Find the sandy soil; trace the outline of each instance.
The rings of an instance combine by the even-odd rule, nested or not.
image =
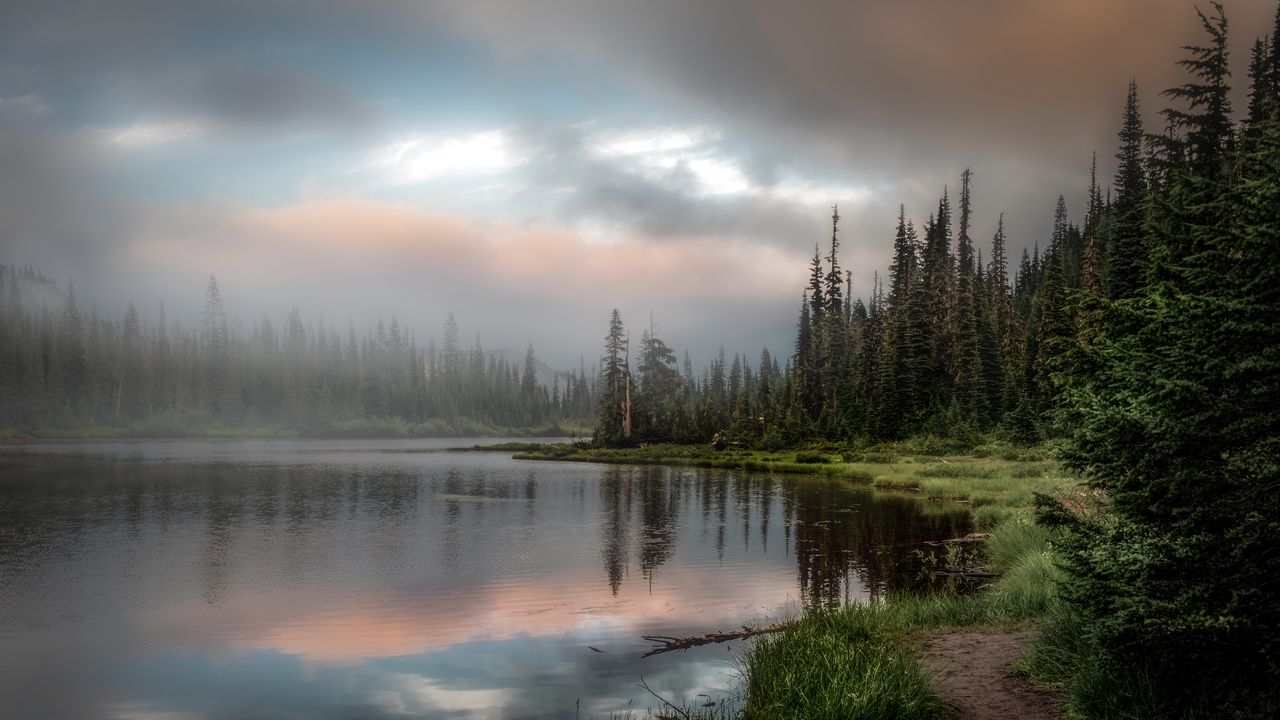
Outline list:
[[[1013,674],[1013,666],[1031,639],[1032,632],[1012,633],[958,633],[935,637],[925,645],[922,656],[925,667],[932,674],[939,693],[961,720],[995,720],[999,719],[1056,720],[1061,716],[1054,710],[1055,701],[1052,695],[1033,688],[1024,679]]]

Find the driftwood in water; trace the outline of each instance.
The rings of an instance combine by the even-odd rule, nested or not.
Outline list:
[[[966,544],[971,543],[984,542],[988,539],[989,535],[985,533],[971,533],[963,537],[947,539],[939,541],[924,541],[924,545],[937,546],[956,544]]]
[[[667,636],[653,635],[646,635],[641,638],[656,644],[653,648],[642,657],[646,657],[676,650],[683,650],[694,647],[746,638],[761,634],[774,633],[790,628],[794,623],[786,622],[759,627],[741,626],[741,630],[708,633],[704,635],[680,638]]]

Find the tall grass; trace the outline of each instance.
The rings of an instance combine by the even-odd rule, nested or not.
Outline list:
[[[914,654],[919,637],[958,628],[1017,625],[1035,621],[1060,608],[1055,588],[1060,574],[1052,559],[1052,534],[1016,516],[998,526],[989,539],[989,561],[1004,573],[988,592],[967,594],[941,593],[924,596],[902,596],[830,610],[810,611],[791,630],[756,642],[745,657],[745,699],[743,718],[901,718],[937,717],[944,712]]]
[[[881,617],[873,607],[853,612],[814,612],[791,631],[757,642],[747,655],[748,671],[745,689],[747,701],[742,710],[743,718],[802,718],[825,719],[936,718],[944,709],[928,680],[908,650],[880,631]]]

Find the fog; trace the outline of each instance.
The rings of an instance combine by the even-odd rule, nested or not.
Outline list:
[[[1148,130],[1159,130],[1160,89],[1182,82],[1179,46],[1201,39],[1191,1],[1029,3],[1001,0],[967,3],[635,3],[564,0],[547,6],[510,3],[216,3],[206,7],[158,2],[10,3],[0,37],[0,262],[37,266],[105,315],[119,315],[132,300],[153,320],[163,299],[170,316],[195,321],[209,275],[217,275],[230,312],[248,324],[265,313],[278,319],[296,304],[306,317],[343,328],[393,316],[424,339],[435,336],[449,311],[488,348],[521,350],[530,342],[550,365],[567,368],[598,356],[610,309],[617,306],[635,334],[653,318],[666,342],[706,361],[717,349],[788,352],[809,254],[830,236],[830,205],[840,204],[844,265],[854,273],[854,294],[867,296],[874,272],[885,273],[898,204],[920,223],[967,166],[974,170],[975,236],[984,247],[1003,211],[1013,251],[1047,241],[1056,197],[1063,193],[1075,221],[1082,216],[1091,153],[1097,151],[1100,177],[1108,181],[1126,85],[1137,79]],[[1270,29],[1274,2],[1229,2],[1237,111],[1242,110],[1249,44]]]

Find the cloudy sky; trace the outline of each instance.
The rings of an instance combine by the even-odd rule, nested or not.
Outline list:
[[[652,313],[667,342],[705,359],[721,342],[732,351],[787,350],[812,245],[828,241],[831,204],[840,205],[844,264],[854,272],[855,294],[867,294],[875,271],[885,269],[898,203],[919,223],[966,165],[974,170],[975,234],[985,246],[1002,211],[1015,249],[1046,240],[1058,193],[1078,221],[1094,149],[1105,179],[1112,173],[1115,136],[1128,80],[1137,78],[1149,129],[1156,128],[1160,89],[1181,82],[1178,46],[1201,39],[1192,2],[1181,0],[766,2],[555,0],[540,2],[111,2],[8,1],[0,28],[0,262],[35,265],[116,316],[131,299],[153,318],[159,303],[195,317],[208,275],[217,275],[232,312],[248,322],[266,313],[278,318],[293,305],[339,327],[397,314],[401,322],[431,337],[451,310],[467,335],[479,331],[487,347],[522,349],[530,340],[554,366],[596,357],[613,306],[638,330]],[[1227,0],[1241,110],[1248,47],[1271,26],[1272,0]]]

